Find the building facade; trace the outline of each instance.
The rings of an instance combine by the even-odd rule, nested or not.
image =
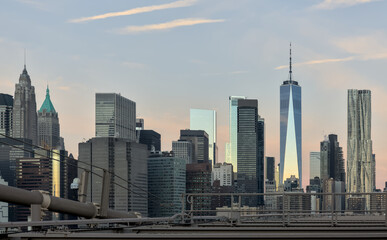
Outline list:
[[[177,140],[179,141],[173,141],[172,144],[172,150],[174,153],[174,154],[176,157],[184,159],[186,162],[186,164],[191,164],[193,160],[193,145],[191,141],[181,140]]]
[[[364,192],[371,192],[374,188],[373,183],[372,168],[372,151],[371,128],[371,90],[364,90],[350,89],[348,92],[348,119],[347,156],[347,192],[351,193]],[[370,209],[370,202],[367,197],[365,205],[367,210]],[[357,205],[353,203],[360,201],[352,201],[352,205]]]
[[[181,196],[186,190],[186,162],[184,159],[176,157],[172,154],[168,153],[163,153],[159,154],[152,154],[148,159],[148,190],[151,195],[148,199],[148,212],[149,217],[170,217],[177,213],[181,212],[182,205],[181,200]]]
[[[95,129],[96,133],[96,137],[113,137],[129,139],[131,141],[136,141],[136,103],[124,97],[119,94],[113,93],[96,93],[95,118],[96,124]]]
[[[60,147],[60,127],[59,123],[58,114],[55,110],[50,98],[49,88],[47,86],[45,99],[41,107],[38,112],[38,142],[39,146],[42,146],[49,149],[52,149]]]
[[[31,80],[26,69],[25,65],[23,71],[19,78],[19,82],[15,86],[15,92],[13,105],[12,130],[12,137],[17,138],[31,139],[33,144],[37,144],[37,114],[36,107],[35,88],[31,84]]]
[[[316,177],[320,177],[320,152],[310,152],[310,178],[308,179],[314,179]]]
[[[192,163],[207,163],[209,162],[208,141],[208,134],[203,130],[181,130],[180,133],[180,140],[186,141],[190,141],[192,144]]]
[[[229,140],[228,147],[225,148],[228,150],[228,154],[227,158],[230,160],[228,162],[232,164],[234,167],[234,172],[238,172],[237,155],[237,142],[238,128],[237,130],[238,124],[237,122],[238,118],[238,100],[241,99],[246,99],[246,97],[242,96],[230,96],[229,99]]]
[[[211,175],[212,169],[211,164],[207,162],[207,163],[186,164],[186,193],[211,193],[212,190],[211,185]],[[197,196],[193,198],[193,210],[211,210],[211,196]],[[207,212],[194,212],[194,215],[198,215],[207,216],[211,213]],[[186,206],[189,207],[189,205]]]
[[[140,144],[144,144],[147,145],[148,151],[161,151],[161,136],[158,132],[151,130],[137,130],[137,137],[139,141]]]
[[[13,96],[6,94],[0,94],[0,138],[4,138],[5,136],[3,135],[10,136],[11,136],[12,131],[12,127],[13,107]]]
[[[215,110],[197,109],[190,109],[190,130],[204,130],[208,134],[209,148],[208,153],[209,151],[209,160],[213,166],[217,161],[218,148],[217,143],[217,114]]]
[[[212,182],[219,180],[219,185],[223,187],[224,186],[233,186],[233,168],[232,164],[228,163],[218,163],[214,165],[212,171]]]
[[[269,180],[270,181],[275,181],[275,158],[273,157],[266,157],[266,162],[265,167],[266,171],[266,175],[265,179]]]
[[[302,186],[302,123],[301,100],[301,87],[296,80],[295,82],[292,78],[291,51],[290,52],[290,57],[289,80],[283,82],[280,88],[280,165],[281,163],[280,184],[286,179],[289,178],[293,175],[300,180],[300,186]]]
[[[147,161],[148,153],[146,145],[136,143],[123,138],[103,137],[97,137],[89,140],[87,142],[79,143],[79,160],[78,165],[91,171],[102,175],[102,171],[100,168],[106,169],[115,174],[111,176],[109,199],[109,208],[120,211],[128,212],[129,211],[140,212],[143,216],[147,216],[148,206],[148,196],[147,192],[148,184],[148,174]],[[87,202],[101,202],[102,180],[100,177],[90,174],[88,183]],[[126,187],[125,189],[113,183],[116,183]],[[92,166],[82,163],[82,161],[94,165]],[[81,168],[79,174],[81,176]]]
[[[238,128],[237,157],[238,161],[237,162],[238,166],[237,179],[239,191],[243,193],[264,193],[264,121],[258,114],[258,101],[252,99],[238,100],[237,130]],[[257,197],[248,197],[244,198],[245,202],[245,205],[252,206],[263,205],[263,199],[262,195]]]
[[[330,134],[325,140],[320,143],[320,174],[321,180],[324,180],[332,178],[336,181],[340,181],[345,182],[345,167],[342,148],[339,144],[338,139],[336,134]]]

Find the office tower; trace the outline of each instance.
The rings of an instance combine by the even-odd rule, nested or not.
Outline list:
[[[238,132],[237,130],[238,126],[237,122],[238,116],[238,100],[241,99],[246,99],[246,97],[242,96],[230,96],[229,99],[229,159],[230,159],[229,163],[231,163],[234,167],[234,172],[238,172],[237,157],[237,138]]]
[[[176,157],[181,158],[185,160],[186,164],[191,164],[193,160],[193,145],[191,141],[179,140],[177,141],[173,141],[172,144],[172,150],[175,156]]]
[[[310,152],[310,179],[314,179],[316,177],[320,177],[320,152]]]
[[[96,137],[113,137],[124,138],[132,141],[136,141],[136,103],[124,97],[119,94],[113,93],[96,93],[96,119],[95,117],[96,125]]]
[[[300,188],[302,185],[302,127],[301,120],[302,122],[301,107],[301,86],[298,85],[298,82],[292,79],[292,66],[291,49],[290,51],[289,80],[283,82],[280,88],[280,161],[281,165],[280,182],[281,184],[286,179],[291,177],[293,175],[300,180]]]
[[[11,95],[5,94],[0,94],[0,138],[4,138],[5,136],[3,135],[10,136],[11,136],[12,130],[12,125],[13,105],[13,98]]]
[[[192,150],[193,148],[192,157],[192,163],[207,163],[209,158],[208,145],[208,134],[203,130],[181,130],[180,133],[180,140],[189,141],[193,142],[192,143]]]
[[[144,127],[144,119],[140,118],[136,118],[136,130],[142,130],[146,129]]]
[[[161,135],[155,131],[151,130],[137,130],[137,138],[139,139],[139,143],[147,145],[148,149],[148,151],[161,151]]]
[[[53,182],[52,165],[53,161],[47,157],[37,157],[35,158],[21,158],[16,160],[16,187],[19,188],[30,191],[35,190],[39,190],[48,192],[49,196],[53,194]],[[30,207],[22,206],[16,206],[16,221],[28,221],[28,216],[30,216]],[[44,220],[52,220],[52,215],[46,212]]]
[[[211,198],[211,208],[212,210],[216,209],[220,207],[227,206],[231,206],[231,199],[229,196],[225,195],[213,195]],[[228,186],[225,185],[221,186],[221,180],[214,180],[212,183],[212,193],[226,193],[230,194],[231,193],[235,193],[235,186],[232,185]],[[217,163],[217,165],[219,164],[221,163]],[[214,167],[213,171],[215,169]]]
[[[131,211],[140,212],[143,216],[147,216],[148,207],[147,180],[147,161],[148,153],[146,145],[136,143],[123,138],[101,137],[97,137],[89,140],[87,142],[79,143],[79,167],[85,168],[91,171],[102,175],[102,171],[100,168],[106,169],[115,174],[111,176],[109,199],[109,208],[126,212]],[[88,183],[87,202],[101,202],[102,179],[94,175],[90,175]],[[97,167],[92,167],[81,162],[92,164]],[[114,183],[127,187],[126,190]],[[79,175],[83,172],[80,170]]]
[[[274,181],[275,179],[275,158],[273,157],[266,157],[266,162],[265,166],[266,170],[266,179],[270,181]]]
[[[151,195],[148,199],[148,213],[149,217],[170,217],[181,212],[182,205],[181,198],[182,194],[184,194],[186,190],[186,163],[184,159],[176,157],[171,153],[165,152],[167,153],[161,153],[151,154],[148,159],[148,190]]]
[[[25,64],[23,71],[19,78],[19,82],[15,86],[15,92],[13,105],[12,134],[13,138],[18,138],[31,139],[33,144],[37,144],[37,117],[36,106],[35,91],[34,86],[31,85],[31,80],[26,69]]]
[[[297,191],[299,189],[300,189],[299,179],[293,175],[291,177],[286,179],[284,182],[284,191],[290,192]]]
[[[336,193],[336,194],[333,198],[332,195],[324,195],[320,198],[322,198],[322,210],[328,211],[332,210],[341,211],[345,209],[345,196],[341,194],[345,193],[345,183],[342,181],[336,181],[332,178],[330,178],[328,179],[323,180],[322,189],[323,193]]]
[[[345,171],[343,155],[342,147],[340,147],[338,140],[337,135],[331,134],[327,137],[325,137],[325,140],[320,143],[320,176],[321,180],[324,180],[332,178],[336,181],[340,181],[345,182]]]
[[[217,116],[215,110],[197,109],[190,109],[190,130],[204,130],[208,134],[209,150],[208,149],[209,160],[213,166],[217,161],[217,154],[218,150],[217,141]]]
[[[60,127],[59,123],[58,114],[55,110],[50,98],[49,89],[47,85],[46,93],[46,97],[38,113],[38,144],[43,147],[51,149],[60,147]]]
[[[243,193],[264,193],[264,121],[258,114],[258,101],[255,99],[238,100],[237,123],[238,130],[237,135],[237,160],[238,167],[237,178],[239,191]],[[263,199],[262,195],[257,197],[251,197],[245,198],[245,205],[252,206],[263,205]]]
[[[215,182],[213,181],[219,180],[219,185],[222,186],[233,186],[233,168],[232,164],[228,163],[217,163],[213,166],[212,173],[212,181]]]
[[[362,90],[350,89],[348,92],[348,119],[347,156],[347,192],[351,193],[366,192],[372,192],[372,151],[371,128],[371,90]],[[357,206],[363,206],[361,200],[353,200],[350,205]],[[369,198],[365,202],[366,210],[370,209]]]
[[[210,162],[202,163],[186,164],[186,193],[211,193],[212,189],[211,188],[211,176],[212,168]],[[193,197],[193,203],[194,210],[211,210],[211,196],[199,196],[197,197]],[[197,215],[207,216],[211,213],[207,212],[195,212],[192,214]],[[189,206],[191,205],[186,205]]]

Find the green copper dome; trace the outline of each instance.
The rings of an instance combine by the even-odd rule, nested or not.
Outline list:
[[[46,96],[46,97],[39,111],[39,112],[43,112],[43,110],[47,110],[45,111],[48,112],[56,113],[55,109],[50,99],[49,89],[47,85]]]

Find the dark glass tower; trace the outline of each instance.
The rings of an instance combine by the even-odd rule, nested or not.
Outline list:
[[[237,120],[237,152],[238,166],[237,179],[239,191],[243,193],[263,193],[264,179],[264,120],[258,116],[258,101],[250,99],[241,99],[238,101]],[[263,199],[260,195],[259,197],[247,197],[243,198],[243,205],[253,206],[262,205],[263,203]]]
[[[283,82],[283,83],[280,87],[280,167],[280,183],[283,183],[285,179],[289,178],[293,175],[300,180],[300,188],[302,185],[302,146],[301,101],[301,88],[298,84],[298,82],[292,79],[291,50],[290,51],[290,57],[289,80]]]

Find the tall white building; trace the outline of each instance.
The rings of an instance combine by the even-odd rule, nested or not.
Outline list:
[[[348,89],[348,116],[347,125],[348,129],[347,146],[347,192],[351,193],[364,192],[372,192],[374,187],[373,185],[373,177],[372,164],[373,160],[372,155],[371,124],[371,90],[366,90]],[[370,205],[369,199],[366,199],[366,208],[369,209]]]
[[[220,182],[220,186],[232,186],[233,184],[233,165],[228,163],[218,163],[214,165],[212,171],[212,182],[216,181],[214,180],[219,180]]]
[[[132,141],[136,141],[136,103],[124,97],[119,94],[113,93],[96,93],[95,118],[95,122],[96,124],[95,129],[96,133],[96,137],[113,137],[124,138]]]

